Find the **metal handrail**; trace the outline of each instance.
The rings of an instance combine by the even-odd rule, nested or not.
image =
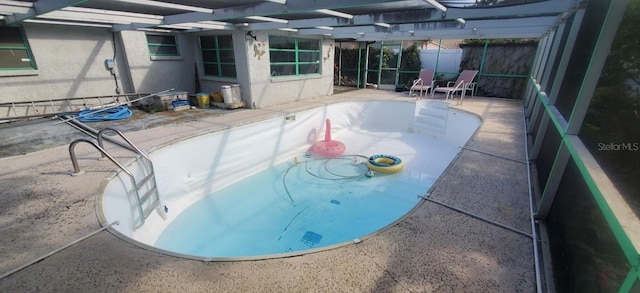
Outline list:
[[[85,172],[80,170],[75,152],[75,147],[78,143],[85,142],[95,147],[103,156],[107,158],[117,166],[130,177],[135,192],[137,203],[138,208],[140,215],[140,224],[135,226],[137,227],[142,226],[145,221],[145,216],[142,207],[138,190],[138,187],[134,177],[131,171],[130,171],[104,150],[103,148],[92,141],[87,139],[81,138],[72,142],[69,147],[69,151],[74,170],[74,172],[70,175],[75,176],[83,174]]]
[[[110,131],[114,132],[120,136],[124,141],[128,143],[131,148],[133,148],[132,152],[133,151],[142,156],[150,162],[151,162],[151,160],[148,155],[136,146],[126,137],[124,135],[122,132],[116,129],[112,128],[104,128],[97,133],[97,137],[98,145],[103,148],[104,147],[103,142],[104,141],[103,134],[108,131]]]
[[[110,131],[114,132],[118,135],[130,146],[129,150],[131,150],[145,158],[147,160],[153,187],[155,188],[154,195],[155,193],[154,204],[155,206],[147,210],[160,207],[160,200],[159,195],[157,189],[157,182],[155,176],[155,171],[153,165],[153,163],[148,155],[136,146],[120,131],[116,129],[112,128],[104,128],[97,133],[97,140],[99,145],[103,148],[103,133]],[[146,218],[148,215],[144,211],[141,218]],[[161,217],[165,218],[165,217],[161,210],[159,210]],[[141,187],[136,184],[136,188],[138,189]],[[125,147],[125,146],[118,143],[119,146]],[[143,205],[147,196],[146,198],[142,200]]]

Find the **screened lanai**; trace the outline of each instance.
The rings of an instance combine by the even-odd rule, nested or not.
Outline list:
[[[12,104],[57,99],[156,93],[172,87],[191,94],[218,91],[223,85],[238,84],[248,109],[256,109],[333,94],[338,87],[347,86],[355,89],[406,90],[422,68],[432,68],[444,83],[464,69],[478,70],[476,95],[521,101],[527,140],[533,245],[536,292],[640,292],[640,193],[636,182],[640,175],[639,94],[637,24],[640,19],[640,4],[634,0],[407,0],[392,1],[354,0],[201,1],[107,0],[70,1],[52,0],[0,0],[0,106],[9,113]],[[494,66],[502,57],[491,52],[494,48],[507,45],[530,48],[531,53],[513,58],[523,64],[506,68]],[[421,61],[418,67],[406,65],[411,49]],[[492,89],[497,80],[510,86],[501,92]],[[452,50],[461,50],[459,59],[446,59]]]

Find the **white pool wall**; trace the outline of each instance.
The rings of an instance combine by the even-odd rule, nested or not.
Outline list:
[[[169,145],[153,151],[150,155],[154,164],[161,200],[169,209],[166,221],[154,212],[140,229],[133,230],[135,212],[131,212],[136,208],[129,177],[121,171],[105,186],[101,201],[103,222],[108,223],[118,220],[121,224],[114,228],[120,233],[143,243],[152,244],[167,225],[187,207],[209,194],[272,166],[305,153],[314,142],[324,138],[325,119],[330,118],[334,139],[345,129],[356,129],[424,134],[443,140],[455,146],[463,146],[480,124],[480,119],[474,115],[448,107],[447,103],[423,100],[418,102],[384,101],[361,101],[332,104],[313,109],[284,115],[254,123],[205,134]],[[441,132],[418,131],[414,126],[415,115],[421,107],[430,107],[430,105],[446,109],[446,128]],[[137,178],[143,178],[142,172],[137,163],[132,163],[129,168]],[[351,153],[347,144],[345,154]]]

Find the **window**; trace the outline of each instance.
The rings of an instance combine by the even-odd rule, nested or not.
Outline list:
[[[179,57],[180,55],[176,37],[171,35],[153,35],[147,34],[146,37],[150,55],[152,58],[152,60],[160,59],[168,57]]]
[[[37,68],[33,59],[27,42],[19,28],[11,27],[0,27],[0,71],[11,70],[30,70]]]
[[[272,76],[285,76],[311,74],[316,74],[320,72],[320,57],[321,53],[319,40],[313,39],[305,39],[277,36],[269,36],[270,69]]]
[[[236,78],[236,73],[235,58],[233,48],[233,44],[231,35],[220,35],[218,36],[201,36],[200,39],[201,52],[205,76],[224,77]]]

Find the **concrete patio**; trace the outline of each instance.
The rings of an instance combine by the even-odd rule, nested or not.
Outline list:
[[[359,243],[307,255],[269,260],[231,262],[204,262],[165,255],[135,246],[105,231],[100,232],[36,263],[0,279],[0,292],[350,292],[536,292],[536,282],[532,238],[497,226],[424,199],[417,208],[397,223]],[[80,164],[86,175],[73,177],[67,144],[42,150],[0,159],[0,276],[101,228],[96,216],[96,197],[103,179],[111,174],[115,167],[111,162],[96,160],[98,153],[88,146],[78,146]],[[481,127],[434,187],[429,198],[531,234],[527,170],[521,101],[475,97],[466,99],[458,108],[477,114],[483,121]],[[247,109],[180,121],[126,134],[134,143],[146,150],[185,137],[260,120],[329,103],[358,99],[382,99],[413,100],[407,94],[378,90],[358,90],[321,98],[255,110]],[[132,154],[114,149],[117,158],[129,160]]]

